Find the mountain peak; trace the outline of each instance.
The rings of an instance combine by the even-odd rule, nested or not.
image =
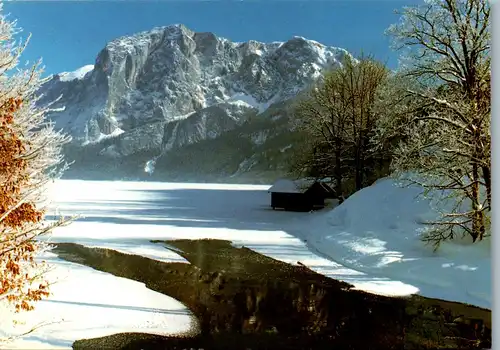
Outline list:
[[[87,145],[101,142],[110,143],[110,137],[121,141],[103,154],[131,154],[138,152],[178,147],[218,135],[241,124],[250,116],[264,113],[268,108],[293,98],[318,78],[323,71],[338,64],[347,51],[300,37],[295,37],[285,42],[265,43],[253,40],[241,43],[236,43],[210,32],[195,32],[181,24],[173,24],[113,39],[98,53],[94,66],[86,66],[73,73],[61,73],[42,87],[42,92],[47,99],[64,94],[62,98],[54,108],[66,106],[65,111],[49,114],[57,125],[72,135],[75,142]]]
[[[183,24],[174,24],[164,27],[163,28],[166,33],[167,33],[168,39],[178,39],[180,36],[185,35],[191,37],[193,36],[195,32],[190,29]]]
[[[94,65],[85,65],[73,71],[69,72],[62,72],[56,75],[56,76],[60,81],[64,81],[64,82],[83,79],[86,75],[94,69]]]

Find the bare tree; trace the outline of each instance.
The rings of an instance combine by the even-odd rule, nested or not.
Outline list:
[[[347,130],[346,97],[347,91],[343,85],[338,83],[341,78],[340,69],[327,74],[321,83],[313,88],[308,95],[297,104],[295,111],[296,120],[299,127],[312,137],[309,141],[310,148],[303,159],[303,165],[317,176],[327,177],[332,176],[335,181],[335,190],[337,194],[343,194],[343,182],[346,171],[346,166],[344,160],[346,148],[344,142]]]
[[[411,182],[417,183],[435,194],[442,194],[447,203],[456,203],[451,207],[441,209],[441,219],[436,222],[430,222],[432,228],[424,239],[435,244],[436,248],[442,240],[452,238],[459,232],[467,232],[473,241],[480,240],[486,235],[488,222],[485,212],[491,210],[490,119],[490,39],[489,23],[490,9],[487,0],[429,0],[423,6],[405,8],[402,12],[400,23],[390,27],[388,33],[393,36],[397,49],[402,50],[403,74],[414,79],[415,87],[405,90],[402,94],[416,102],[415,109],[406,108],[406,120],[403,126],[390,111],[378,126],[385,131],[401,127],[410,138],[400,143],[395,152],[394,168],[398,174],[412,172]]]
[[[377,103],[378,91],[387,83],[388,71],[385,66],[371,59],[362,59],[358,64],[351,60],[345,63],[344,67],[349,99],[349,135],[347,139],[351,143],[352,165],[354,174],[355,186],[356,191],[361,189],[368,184],[366,176],[373,171],[375,157],[379,155],[373,152],[369,146],[371,137],[375,128],[376,122],[380,115],[379,111],[376,107]]]
[[[311,136],[309,153],[307,158],[307,168],[320,169],[315,172],[324,176],[332,177],[335,181],[335,189],[338,194],[347,194],[345,186],[346,179],[350,178],[354,180],[354,190],[359,190],[367,184],[367,174],[373,169],[375,153],[370,151],[369,140],[374,129],[378,114],[376,108],[377,91],[385,82],[388,72],[383,65],[370,58],[363,58],[358,61],[348,57],[343,61],[341,66],[326,74],[323,80],[310,91],[309,95],[298,103],[295,110],[295,116],[299,126]]]
[[[44,116],[48,109],[37,107],[37,90],[43,82],[40,70],[37,65],[27,70],[15,70],[18,60],[26,45],[20,45],[12,38],[17,32],[14,22],[9,22],[0,11],[0,301],[12,306],[16,311],[31,310],[34,302],[48,295],[48,285],[42,276],[47,267],[35,258],[48,246],[36,239],[55,227],[63,224],[67,221],[63,219],[50,223],[43,219],[47,203],[45,195],[49,183],[58,176],[64,168],[62,161],[61,148],[69,139],[54,129],[53,125],[47,122]]]

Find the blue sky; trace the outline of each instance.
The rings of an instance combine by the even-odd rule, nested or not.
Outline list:
[[[37,1],[17,1],[4,3],[4,12],[9,14],[24,30],[23,34],[32,33],[31,41],[21,60],[33,62],[42,56],[48,74],[70,71],[87,64],[93,64],[97,54],[107,42],[117,37],[169,24],[181,23],[196,31],[210,31],[234,41],[246,41],[251,39],[261,41],[284,41],[295,35],[303,36],[333,46],[343,47],[356,54],[362,51],[388,63],[391,68],[396,68],[398,55],[389,48],[389,40],[384,34],[384,30],[391,24],[399,20],[393,11],[403,6],[417,4],[419,0],[389,0],[381,1],[369,0],[361,1],[357,0],[343,1],[334,0],[320,1],[311,0],[297,1],[223,1],[75,1]]]

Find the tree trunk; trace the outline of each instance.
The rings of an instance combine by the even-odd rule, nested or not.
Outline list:
[[[474,242],[483,238],[485,229],[484,222],[484,216],[480,206],[480,199],[479,176],[479,172],[478,165],[474,162],[472,165],[472,182],[473,180],[472,189],[472,237]]]
[[[364,155],[363,142],[363,137],[361,133],[360,133],[357,144],[355,154],[355,187],[356,191],[358,191],[363,188],[363,176],[364,168],[363,170],[364,164],[363,159]]]
[[[485,230],[484,214],[481,206],[480,185],[479,165],[478,165],[477,161],[473,160],[471,166],[472,164],[472,209],[473,213],[472,222],[472,237],[474,242],[477,240],[482,240],[484,236]],[[480,140],[481,132],[480,127],[475,127],[473,135],[473,142],[474,146],[473,159],[478,159],[481,152]],[[477,123],[474,123],[476,126],[481,124]]]
[[[340,198],[341,198],[343,193],[341,192],[343,191],[342,184],[342,164],[341,159],[342,143],[340,139],[341,138],[337,138],[335,142],[335,168],[334,172],[335,184],[335,189],[336,195]]]
[[[484,166],[483,168],[482,166],[483,177],[485,182],[487,195],[487,201],[489,208],[490,212],[491,210],[491,195],[492,197],[491,190],[491,172],[489,167]]]
[[[362,189],[363,187],[363,162],[361,158],[361,155],[358,155],[359,159],[357,160],[356,171],[356,176],[355,181],[356,191],[358,191]]]

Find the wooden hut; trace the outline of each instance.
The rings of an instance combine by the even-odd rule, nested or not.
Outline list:
[[[281,209],[295,211],[311,211],[311,210],[324,208],[325,204],[325,199],[331,198],[335,198],[335,192],[325,183],[319,181],[301,180],[296,180],[280,179],[269,189],[269,193],[271,193],[271,207],[274,209]]]

